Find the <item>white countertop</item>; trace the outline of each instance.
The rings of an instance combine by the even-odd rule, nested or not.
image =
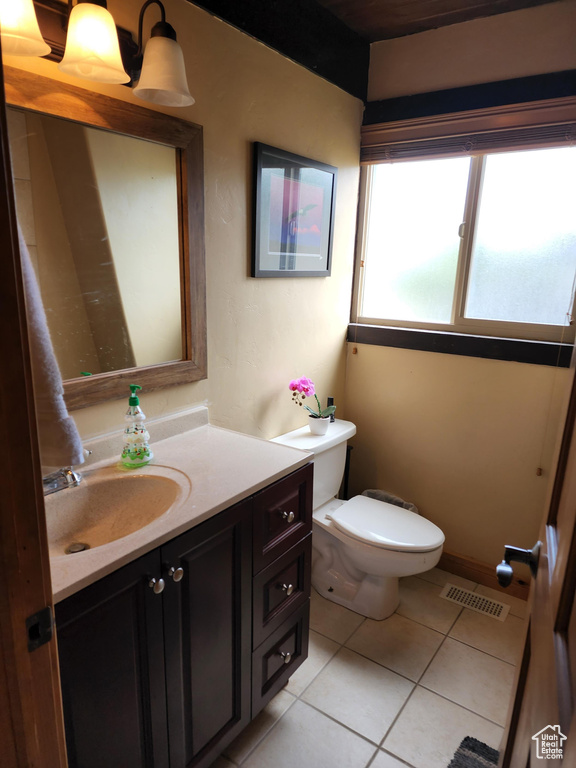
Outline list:
[[[169,468],[172,478],[181,476],[181,494],[177,502],[163,515],[139,530],[113,542],[74,554],[51,557],[51,569],[54,600],[58,602],[189,529],[308,463],[312,455],[301,450],[209,425],[205,425],[153,443],[154,460],[149,466],[151,473],[163,474],[163,467]],[[119,475],[137,474],[139,470],[127,470],[117,466],[117,461],[102,461],[87,467],[83,474],[89,479],[90,473],[106,465]],[[51,495],[46,514],[58,514],[58,498],[79,491],[81,486],[64,490]],[[74,497],[68,496],[68,504]]]

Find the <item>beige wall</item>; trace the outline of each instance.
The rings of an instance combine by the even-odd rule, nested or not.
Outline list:
[[[371,101],[432,91],[576,68],[576,0],[563,0],[558,2],[454,25],[406,37],[375,43],[371,46],[371,54],[368,99]]]
[[[204,126],[208,337],[208,381],[141,394],[142,405],[149,418],[177,411],[199,403],[208,403],[212,423],[268,438],[305,423],[302,410],[293,407],[287,385],[291,378],[306,374],[315,380],[323,398],[333,394],[342,410],[344,396],[345,336],[349,313],[358,182],[359,133],[362,115],[362,102],[183,0],[166,0],[167,19],[175,28],[184,51],[190,88],[197,102],[191,107],[166,111]],[[257,140],[339,167],[332,278],[254,279],[249,277],[251,237],[251,142]],[[123,428],[124,402],[118,401],[74,413],[83,437]],[[60,75],[55,63],[6,57],[7,63],[146,106],[125,87],[98,85]],[[118,25],[135,31],[141,0],[127,0],[109,5]]]
[[[408,350],[349,344],[346,391],[346,415],[358,428],[352,455],[352,493],[369,488],[386,489],[417,505],[421,513],[441,527],[446,536],[445,549],[492,564],[501,560],[505,543],[531,548],[537,537],[554,466],[555,451],[570,373],[565,369]]]

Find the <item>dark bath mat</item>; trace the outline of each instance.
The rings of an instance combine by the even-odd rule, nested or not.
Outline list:
[[[472,737],[465,737],[461,743],[448,767],[449,768],[494,768],[498,763],[498,759],[499,755],[498,751],[490,747],[484,743]]]

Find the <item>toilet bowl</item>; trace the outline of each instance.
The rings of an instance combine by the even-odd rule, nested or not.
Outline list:
[[[311,435],[307,426],[278,437],[272,441],[314,452],[313,536],[312,585],[322,596],[367,617],[380,620],[392,614],[398,606],[398,581],[400,577],[421,573],[434,567],[440,559],[445,535],[436,525],[415,513],[389,503],[358,495],[346,502],[336,498],[344,471],[346,456],[346,441],[356,433],[355,424],[335,419],[324,436]]]

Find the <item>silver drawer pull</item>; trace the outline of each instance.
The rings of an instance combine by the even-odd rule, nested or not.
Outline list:
[[[184,575],[184,571],[182,567],[174,568],[176,567],[170,567],[168,574],[173,580],[175,582],[180,582]]]
[[[282,584],[278,586],[284,591],[285,591],[286,595],[289,596],[293,593],[295,587],[291,584]]]
[[[288,512],[283,510],[282,514],[282,518],[289,524],[293,522],[295,518],[295,515],[293,511]]]
[[[283,658],[284,664],[286,664],[290,663],[292,657],[291,653],[287,652],[279,652],[279,655]]]
[[[153,590],[155,594],[161,594],[165,587],[165,582],[162,578],[158,579],[152,577],[147,585]]]

